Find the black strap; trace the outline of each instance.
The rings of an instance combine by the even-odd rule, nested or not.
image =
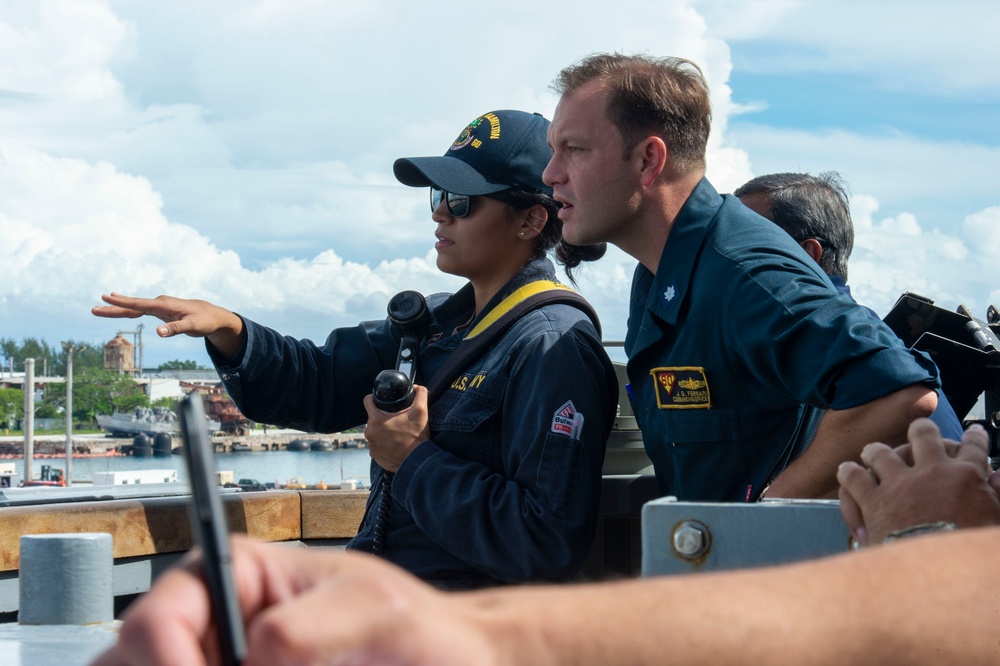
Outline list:
[[[572,305],[583,311],[593,322],[600,337],[601,328],[598,316],[590,304],[575,291],[561,286],[534,293],[519,299],[516,292],[507,298],[514,302],[501,316],[474,335],[463,340],[427,384],[429,392],[428,403],[432,402],[443,393],[457,374],[469,363],[480,355],[522,316],[534,309],[550,303],[563,303]],[[367,507],[365,517],[373,506],[377,506],[373,537],[372,552],[378,556],[385,557],[389,513],[391,509],[392,482],[394,474],[383,470],[379,491],[380,496]],[[510,303],[506,300],[496,307],[506,307]],[[540,284],[536,284],[535,288],[545,288]]]
[[[430,404],[446,390],[458,373],[472,361],[488,349],[491,344],[525,314],[537,308],[550,303],[562,303],[572,305],[583,311],[593,322],[600,337],[601,328],[598,316],[587,300],[577,293],[568,289],[553,289],[534,294],[525,298],[512,307],[484,331],[472,339],[464,339],[429,381],[427,385],[429,393],[428,400]]]

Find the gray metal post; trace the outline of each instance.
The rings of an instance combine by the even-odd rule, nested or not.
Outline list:
[[[144,324],[141,323],[137,325],[138,335],[138,342],[139,362],[138,375],[141,379],[143,376],[143,365],[144,361],[143,354],[142,331]]]
[[[71,472],[73,452],[73,427],[72,404],[73,376],[73,353],[75,349],[74,345],[64,343],[64,348],[67,354],[66,381],[66,402],[65,406],[66,414],[66,440],[65,447],[66,467],[64,476],[66,488],[72,485],[72,477]]]
[[[78,625],[110,622],[114,619],[113,596],[113,537],[105,532],[68,534],[23,535],[20,539],[19,599],[18,620],[20,624],[43,625],[59,624]]]
[[[34,425],[34,371],[35,359],[29,358],[24,360],[25,377],[24,388],[25,397],[24,424],[24,443],[23,447],[24,463],[24,471],[23,478],[25,483],[33,479],[32,472]]]

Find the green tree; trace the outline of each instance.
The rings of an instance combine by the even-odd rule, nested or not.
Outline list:
[[[54,419],[60,417],[60,411],[58,407],[51,403],[46,401],[44,399],[35,405],[34,413],[35,419]]]
[[[151,403],[151,407],[164,407],[169,409],[176,412],[178,406],[177,403],[177,399],[173,397],[162,397]]]
[[[175,359],[161,364],[158,368],[158,370],[196,370],[205,369],[197,364],[197,362],[193,360],[183,360]]]
[[[149,401],[139,385],[128,376],[109,370],[87,368],[78,374],[74,371],[73,402],[73,420],[94,423],[96,414],[111,414],[115,412],[129,412],[138,407],[149,406]],[[50,387],[54,401],[58,400],[60,406],[65,406],[65,385],[54,385]]]
[[[16,342],[11,338],[0,338],[0,353],[2,353],[3,359],[3,365],[4,369],[12,367],[12,361],[16,359],[19,348]]]
[[[70,340],[66,343],[75,346],[73,358],[74,375],[86,369],[103,369],[103,348],[99,345]],[[62,348],[62,343],[60,343],[60,350],[50,368],[53,376],[65,377],[67,364],[67,354]]]
[[[22,389],[0,388],[0,427],[7,428],[13,427],[15,423],[22,418],[24,410],[24,393]]]
[[[55,372],[55,362],[57,355],[54,349],[45,342],[32,337],[24,338],[18,353],[23,369],[23,363],[25,359],[31,358],[35,359],[35,376],[41,376],[47,374],[51,374]]]
[[[74,373],[88,369],[97,370],[102,370],[104,367],[104,351],[102,345],[91,344],[79,349],[74,353]]]
[[[14,371],[24,371],[24,359],[32,358],[36,359],[35,375],[65,376],[66,368],[66,355],[61,343],[57,346],[52,346],[48,343],[32,337],[23,339],[20,344],[11,338],[0,338],[0,359],[3,369],[13,368]],[[74,353],[74,372],[88,368],[103,369],[103,346],[98,344],[68,341],[77,347]]]
[[[63,376],[65,369],[65,354],[60,347],[54,347],[45,342],[33,337],[23,338],[21,345],[10,338],[0,338],[0,355],[3,359],[3,368],[11,368],[15,371],[24,371],[24,359],[35,358],[35,376]],[[101,364],[103,361],[103,353],[99,353]]]

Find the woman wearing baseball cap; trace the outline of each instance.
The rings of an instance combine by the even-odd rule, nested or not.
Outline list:
[[[364,519],[349,548],[377,553],[441,588],[470,588],[514,582],[564,580],[578,573],[595,536],[605,444],[615,416],[619,388],[590,309],[578,297],[547,300],[533,294],[566,294],[547,255],[552,249],[569,274],[580,262],[602,257],[604,246],[574,247],[562,242],[558,206],[540,177],[552,153],[546,144],[548,121],[536,114],[503,110],[484,114],[468,125],[442,156],[397,159],[393,169],[398,180],[409,186],[429,188],[439,270],[469,279],[459,292],[426,297],[430,320],[420,337],[413,406],[393,414],[377,408],[370,394],[378,372],[394,366],[401,335],[390,319],[332,331],[323,347],[289,338],[215,305],[173,298],[139,299],[112,294],[93,313],[107,318],[150,314],[168,322],[157,329],[163,338],[182,333],[206,338],[206,346],[230,395],[248,419],[315,432],[337,432],[364,424],[372,458],[372,490]]]

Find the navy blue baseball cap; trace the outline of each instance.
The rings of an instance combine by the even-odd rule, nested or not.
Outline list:
[[[465,128],[443,156],[403,158],[397,159],[393,166],[394,175],[403,184],[415,187],[435,187],[455,194],[472,196],[492,194],[512,187],[551,195],[552,190],[543,183],[542,174],[553,154],[547,143],[548,120],[538,114],[512,110],[498,110],[480,116]]]

